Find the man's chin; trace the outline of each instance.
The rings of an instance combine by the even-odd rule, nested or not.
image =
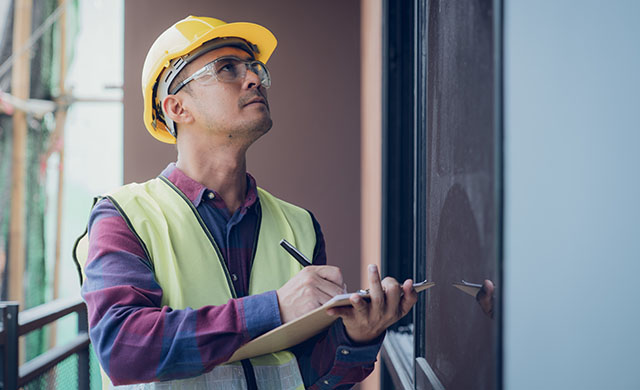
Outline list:
[[[250,132],[256,135],[256,139],[265,134],[272,128],[273,122],[270,117],[267,116],[255,121],[250,128]]]
[[[263,135],[269,132],[269,131],[272,127],[273,122],[272,122],[271,118],[269,118],[263,123],[262,132],[261,134]]]

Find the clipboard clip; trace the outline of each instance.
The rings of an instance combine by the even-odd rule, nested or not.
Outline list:
[[[413,283],[413,288],[416,292],[420,292],[435,285],[435,283],[433,282],[429,282],[426,280],[423,281],[418,283]],[[364,296],[368,297],[370,292],[370,289],[359,289],[356,293],[362,296]]]

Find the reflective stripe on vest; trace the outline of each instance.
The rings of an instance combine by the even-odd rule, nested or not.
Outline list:
[[[220,305],[237,296],[227,267],[213,238],[194,206],[183,193],[163,176],[141,184],[133,183],[122,187],[108,197],[140,240],[152,263],[156,279],[163,290],[162,304],[174,309],[197,308],[208,305]],[[284,238],[294,245],[309,258],[313,256],[316,240],[315,230],[309,213],[303,209],[285,202],[258,187],[258,192],[262,213],[249,283],[249,294],[254,295],[279,288],[302,269],[301,265],[277,244]],[[304,389],[303,384],[295,356],[290,351],[282,351],[251,359],[259,389]],[[168,382],[179,388],[178,383],[184,383],[187,388],[195,388],[189,383],[208,384],[213,380],[220,389],[245,389],[246,383],[242,366],[238,363],[217,366],[213,371],[194,378]],[[125,388],[164,388],[165,382],[134,385]]]
[[[134,389],[139,390],[195,390],[199,389],[206,390],[234,390],[238,389],[247,390],[247,385],[244,379],[244,372],[242,366],[238,365],[222,365],[216,367],[211,371],[197,377],[171,381],[136,384],[135,385],[113,386],[107,387],[111,389],[124,390]],[[304,388],[297,364],[296,360],[292,358],[289,362],[277,367],[253,365],[256,376],[258,389],[270,390],[291,389],[302,389]]]

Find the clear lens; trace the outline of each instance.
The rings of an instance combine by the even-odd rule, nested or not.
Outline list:
[[[271,81],[269,73],[265,65],[262,63],[258,61],[254,61],[250,63],[250,64],[252,71],[258,75],[260,79],[261,83],[263,87],[268,88],[271,86]]]
[[[191,79],[195,80],[201,84],[205,85],[209,85],[216,81],[216,77],[215,72],[213,68],[213,63],[210,63],[196,72],[191,76]]]
[[[231,82],[240,79],[244,79],[246,72],[246,66],[244,62],[238,59],[234,58],[222,58],[217,60],[213,63],[215,72],[219,80],[225,82]]]
[[[207,85],[212,84],[214,80],[218,80],[222,82],[234,82],[240,80],[244,80],[248,68],[258,76],[263,87],[268,88],[271,86],[270,76],[265,65],[259,61],[247,61],[234,57],[222,57],[206,65],[201,69],[193,74],[191,78],[203,84]]]

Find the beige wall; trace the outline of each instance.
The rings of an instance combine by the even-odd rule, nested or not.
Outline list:
[[[147,51],[155,38],[168,26],[189,14],[212,16],[228,21],[253,21],[269,27],[278,38],[279,44],[269,64],[273,80],[269,95],[274,125],[270,133],[253,146],[248,156],[248,170],[256,177],[258,184],[283,198],[313,211],[323,228],[330,263],[341,267],[350,288],[360,288],[360,163],[360,3],[356,0],[338,0],[317,2],[282,0],[266,2],[253,0],[215,1],[136,0],[125,2],[124,125],[124,182],[142,181],[155,176],[171,161],[176,159],[175,147],[155,141],[145,130],[142,121],[142,101],[140,85],[141,68]]]
[[[361,148],[361,246],[362,250],[361,273],[362,284],[367,286],[367,264],[377,264],[380,270],[381,249],[381,121],[382,45],[382,33],[381,29],[382,13],[382,0],[361,0],[361,15]],[[375,371],[361,384],[360,390],[372,390],[380,388],[380,365],[378,361]]]

